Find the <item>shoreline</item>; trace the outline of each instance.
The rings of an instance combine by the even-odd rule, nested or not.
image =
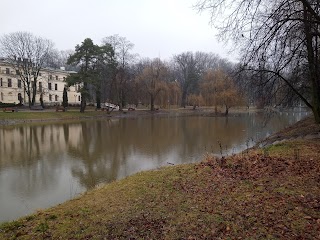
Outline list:
[[[214,113],[214,109],[210,108],[199,108],[194,110],[189,108],[185,109],[167,109],[159,110],[151,112],[150,110],[138,109],[140,110],[131,111],[125,110],[121,112],[112,112],[109,114],[102,111],[98,111],[90,110],[83,113],[77,112],[73,110],[63,113],[59,112],[58,114],[62,117],[48,117],[44,116],[43,118],[29,118],[22,119],[14,118],[14,114],[20,114],[24,113],[28,114],[32,113],[39,117],[48,113],[54,114],[56,112],[52,110],[38,111],[19,111],[16,113],[4,113],[7,114],[13,114],[8,118],[0,117],[0,127],[19,125],[21,124],[54,122],[65,121],[77,121],[94,119],[99,118],[99,119],[108,118],[129,118],[152,117],[180,117],[195,116],[216,117],[235,117],[240,114],[256,112],[262,112],[263,110],[252,109],[248,110],[242,109],[237,109],[231,110],[227,116],[223,113]],[[77,114],[77,116],[66,117],[67,114]],[[96,114],[89,115],[94,112]]]

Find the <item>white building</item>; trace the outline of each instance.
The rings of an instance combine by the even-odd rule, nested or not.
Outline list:
[[[37,89],[36,104],[40,104],[40,93],[44,94],[43,95],[43,101],[45,105],[52,105],[61,104],[63,100],[63,90],[66,84],[65,81],[66,78],[71,72],[60,69],[55,69],[45,68],[40,71],[39,76],[37,80]],[[21,96],[23,100],[23,104],[28,105],[28,96],[24,90],[24,86],[21,80],[19,75],[13,67],[8,63],[2,59],[0,59],[0,102],[5,103],[18,103]],[[79,86],[71,86],[68,90],[68,100],[69,104],[80,104],[81,97],[80,96],[81,94],[77,91]]]

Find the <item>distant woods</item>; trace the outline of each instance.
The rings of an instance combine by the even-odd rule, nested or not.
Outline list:
[[[67,79],[68,86],[77,84],[82,97],[81,110],[83,112],[87,102],[96,102],[99,109],[101,102],[110,102],[119,105],[120,110],[129,105],[134,106],[141,104],[149,107],[151,111],[157,110],[159,108],[170,108],[171,105],[185,107],[188,105],[192,105],[194,109],[199,106],[221,106],[225,108],[225,113],[228,114],[228,109],[234,106],[245,104],[245,94],[241,94],[241,88],[237,84],[237,75],[235,75],[236,65],[212,53],[196,52],[185,52],[174,56],[168,61],[164,61],[158,58],[152,59],[141,59],[138,54],[133,53],[134,44],[125,38],[118,35],[105,37],[100,45],[94,44],[90,38],[85,39],[82,43],[76,46],[73,54],[69,55],[67,62],[69,69],[77,69],[76,73],[71,74]]]
[[[39,41],[35,41],[34,50],[41,39],[48,45],[41,57],[41,61],[38,65],[34,63],[37,58],[23,55],[21,59],[27,58],[29,62],[21,66],[31,67],[38,66],[37,73],[44,67],[58,68],[62,67],[66,70],[72,71],[70,75],[66,80],[66,87],[76,85],[78,90],[81,94],[81,106],[80,111],[84,112],[87,104],[94,102],[99,109],[102,103],[109,102],[118,105],[120,110],[126,107],[144,105],[152,111],[163,108],[191,106],[195,109],[201,106],[213,106],[216,112],[222,110],[225,114],[229,114],[229,109],[235,106],[256,106],[260,108],[267,106],[275,106],[290,107],[305,104],[310,107],[311,91],[306,87],[303,92],[299,91],[305,98],[301,99],[291,87],[298,87],[302,89],[305,85],[301,84],[303,78],[299,69],[287,70],[287,75],[281,75],[282,72],[271,70],[266,67],[271,66],[268,61],[248,62],[242,61],[238,63],[231,62],[214,53],[198,52],[184,52],[174,55],[166,61],[159,58],[140,58],[138,54],[134,52],[134,44],[124,37],[117,35],[107,36],[98,44],[89,38],[84,39],[81,43],[77,44],[73,50],[60,51],[54,48],[51,41],[36,37],[29,33],[22,32],[3,35],[0,41],[1,51],[0,55],[16,64],[17,60],[18,45],[13,42],[12,37],[16,35],[23,39],[22,44],[32,36]],[[26,84],[36,84],[36,79],[26,78]],[[290,79],[296,84],[287,85]],[[198,5],[200,9],[205,10],[204,5]],[[38,75],[27,74],[27,77],[33,77]],[[28,72],[35,72],[32,68]],[[32,50],[26,50],[26,54]],[[298,75],[294,75],[296,70]],[[283,78],[281,82],[277,80]]]

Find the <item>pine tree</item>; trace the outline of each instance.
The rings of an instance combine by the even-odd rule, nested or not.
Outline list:
[[[68,107],[68,98],[67,91],[67,87],[64,87],[63,94],[63,103],[62,104],[65,109]]]

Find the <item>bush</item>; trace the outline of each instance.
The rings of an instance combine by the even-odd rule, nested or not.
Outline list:
[[[13,107],[20,106],[18,103],[18,105],[14,103],[4,103],[0,102],[0,108],[1,108]]]

